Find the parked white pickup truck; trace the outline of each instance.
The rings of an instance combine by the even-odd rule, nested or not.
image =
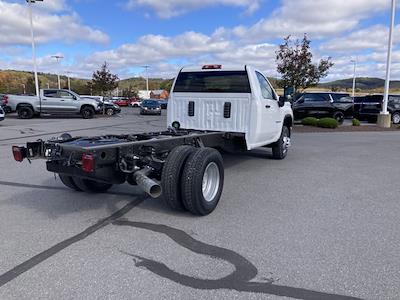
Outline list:
[[[93,99],[82,98],[77,94],[69,90],[47,89],[40,89],[40,97],[32,96],[28,96],[6,95],[7,106],[9,111],[18,113],[19,118],[26,119],[34,118],[34,115],[38,115],[42,113],[47,114],[79,114],[86,119],[94,117],[95,112],[100,110],[99,103]]]
[[[225,67],[218,65],[207,65],[200,67],[183,68],[177,76],[172,88],[168,108],[168,130],[163,132],[129,133],[122,135],[107,135],[91,137],[73,137],[68,134],[46,141],[41,140],[27,143],[25,147],[13,146],[12,151],[16,161],[39,158],[45,158],[47,170],[58,174],[64,185],[77,191],[94,192],[105,192],[115,184],[129,183],[140,187],[152,197],[162,197],[167,205],[175,210],[187,210],[196,215],[207,215],[215,209],[221,197],[224,181],[224,172],[223,161],[219,149],[242,152],[263,146],[272,148],[272,156],[276,159],[284,159],[288,153],[293,116],[290,104],[277,95],[265,76],[259,71],[249,66]]]

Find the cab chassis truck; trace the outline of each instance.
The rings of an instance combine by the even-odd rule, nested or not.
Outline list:
[[[139,186],[152,197],[156,198],[162,195],[167,205],[175,210],[187,210],[196,215],[207,215],[215,209],[222,194],[224,179],[224,170],[222,157],[219,150],[233,152],[246,151],[259,147],[272,147],[272,156],[276,159],[284,159],[290,146],[290,134],[293,121],[293,114],[289,103],[283,98],[278,96],[264,75],[250,66],[232,67],[223,67],[219,65],[206,65],[201,67],[189,67],[181,69],[173,85],[168,107],[168,121],[169,127],[167,131],[120,135],[107,135],[92,137],[73,137],[67,133],[47,141],[40,140],[21,146],[12,146],[14,159],[20,162],[39,158],[46,159],[47,170],[57,174],[64,185],[74,190],[92,193],[105,192],[115,184],[127,183]]]

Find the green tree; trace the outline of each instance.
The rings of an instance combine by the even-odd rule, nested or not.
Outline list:
[[[310,49],[310,44],[311,42],[305,33],[302,40],[292,40],[290,35],[286,37],[276,53],[277,70],[281,75],[280,85],[284,88],[288,87],[292,87],[295,93],[300,90],[317,85],[321,79],[327,76],[329,69],[334,65],[330,57],[326,59],[322,59],[315,65],[312,60],[313,56]]]
[[[174,79],[167,79],[169,80],[164,80],[160,85],[160,89],[165,90],[167,90],[169,93],[171,89],[174,81]]]
[[[106,62],[104,62],[100,69],[94,72],[92,78],[91,87],[93,91],[99,93],[104,96],[108,94],[111,91],[118,87],[118,81],[119,79],[117,75],[111,73]]]

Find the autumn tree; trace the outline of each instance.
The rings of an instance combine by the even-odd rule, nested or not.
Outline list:
[[[131,99],[132,98],[137,98],[138,96],[138,91],[134,89],[132,85],[130,84],[128,88],[124,89],[123,88],[122,95],[123,97]]]
[[[26,94],[36,94],[36,89],[34,77],[28,77],[25,84],[25,88]],[[39,87],[40,89],[41,83],[40,78],[38,81]]]
[[[290,35],[286,37],[276,53],[277,70],[281,75],[280,85],[284,88],[290,87],[294,89],[294,93],[301,90],[317,85],[321,78],[328,76],[328,70],[334,65],[329,56],[327,59],[322,59],[317,63],[313,63],[313,54],[311,53],[310,46],[311,41],[310,41],[305,33],[302,40],[297,39],[293,41]]]
[[[169,93],[171,89],[174,81],[174,79],[168,79],[161,82],[160,87],[160,89],[165,90],[167,90]]]
[[[104,63],[99,70],[98,70],[93,73],[91,85],[88,85],[92,88],[93,92],[95,92],[99,93],[104,96],[109,92],[113,90],[118,87],[118,81],[119,79],[117,75],[111,73],[106,62],[104,62]]]

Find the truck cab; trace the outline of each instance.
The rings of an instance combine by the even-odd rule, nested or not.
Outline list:
[[[16,111],[19,117],[25,119],[32,118],[35,114],[39,114],[43,113],[48,114],[81,114],[83,118],[92,118],[94,114],[100,110],[99,103],[94,99],[81,98],[80,96],[72,91],[63,89],[40,89],[40,97],[34,96],[27,96],[7,95],[8,106],[10,111]]]
[[[176,78],[171,90],[168,111],[168,125],[177,124],[184,129],[228,132],[243,137],[248,151],[257,147],[273,144],[279,140],[284,125],[290,128],[294,119],[290,104],[277,94],[265,75],[259,70],[248,65],[236,66],[206,65],[198,67],[186,67],[181,70]]]

